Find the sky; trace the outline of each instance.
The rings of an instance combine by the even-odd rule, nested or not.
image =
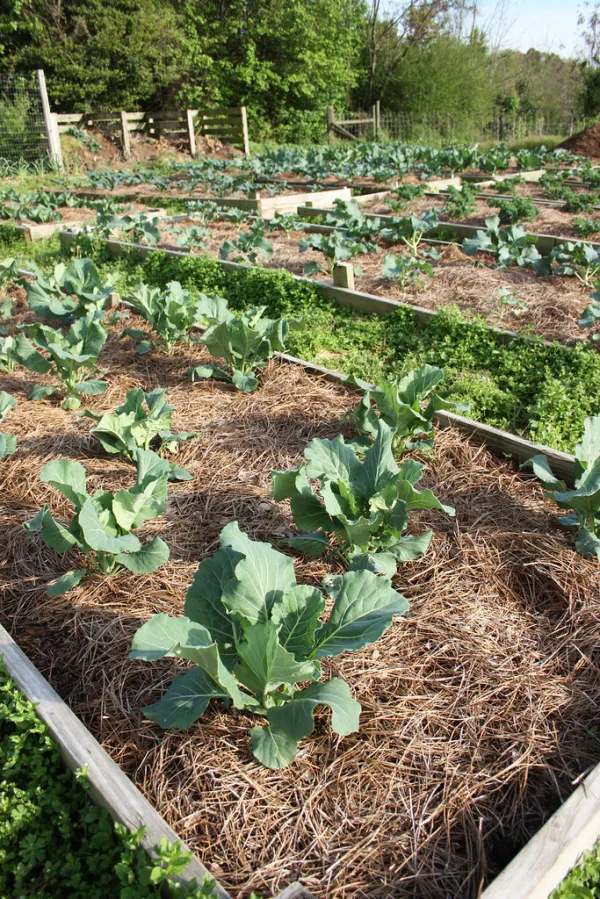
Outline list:
[[[580,40],[577,20],[580,12],[585,12],[582,0],[509,0],[502,4],[504,19],[499,35],[503,47],[525,51],[531,47],[539,50],[555,52],[563,56],[572,56],[576,55]],[[497,20],[495,13],[499,7],[493,1],[487,0],[481,8],[481,20],[484,24],[492,17]]]

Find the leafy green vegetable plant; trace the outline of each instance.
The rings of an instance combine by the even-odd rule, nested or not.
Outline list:
[[[368,448],[362,462],[355,447],[346,443],[340,434],[333,440],[314,438],[305,449],[306,461],[294,470],[273,472],[273,498],[278,501],[290,498],[293,519],[299,530],[305,533],[286,539],[287,544],[311,555],[318,555],[327,549],[333,549],[343,563],[354,569],[367,568],[391,577],[395,573],[396,562],[419,558],[427,549],[434,533],[430,530],[417,537],[403,534],[409,523],[409,512],[415,509],[438,509],[454,515],[454,508],[441,504],[430,489],[420,492],[414,488],[421,478],[423,465],[409,459],[398,468],[393,455],[394,430],[382,419],[377,419],[375,441]],[[320,482],[319,494],[313,490],[310,480]]]
[[[392,190],[390,195],[386,198],[385,203],[392,211],[401,211],[408,203],[425,195],[425,186],[422,184],[408,184],[402,184]]]
[[[439,223],[436,211],[432,209],[420,216],[412,215],[398,219],[393,219],[390,225],[380,230],[380,237],[390,243],[403,243],[408,246],[413,255],[417,254],[421,242],[425,234],[439,227]]]
[[[226,300],[204,298],[202,309],[209,322],[207,329],[198,339],[199,343],[204,344],[212,356],[225,359],[227,369],[213,364],[205,364],[193,367],[188,371],[192,380],[212,378],[229,382],[242,391],[253,392],[260,384],[254,372],[257,368],[264,367],[275,351],[283,352],[290,329],[299,329],[302,325],[302,320],[278,318],[270,319],[263,316],[266,307],[253,307],[237,316],[227,308]]]
[[[539,208],[535,205],[531,199],[524,197],[515,197],[511,199],[488,199],[488,205],[492,207],[497,207],[500,224],[504,225],[509,224],[516,224],[522,221],[532,222],[539,216]]]
[[[450,185],[446,190],[446,197],[443,209],[444,213],[452,220],[457,220],[462,219],[471,215],[475,212],[476,206],[476,188],[464,183],[461,189],[459,189]]]
[[[555,247],[551,250],[550,257],[551,263],[556,263],[556,267],[552,269],[553,274],[575,277],[588,287],[592,286],[593,281],[600,275],[600,252],[589,243],[576,243],[568,242]]]
[[[472,256],[481,251],[491,253],[497,257],[497,263],[499,267],[507,267],[514,264],[525,268],[529,267],[541,274],[549,274],[549,264],[540,254],[534,244],[535,239],[526,233],[521,226],[515,225],[500,229],[500,221],[498,215],[485,220],[486,231],[478,230],[475,238],[465,238],[462,245],[463,250],[467,255]]]
[[[269,219],[263,220],[265,229],[270,232],[277,231],[283,231],[288,239],[294,231],[302,230],[305,224],[296,213],[281,213],[277,212]]]
[[[385,280],[397,281],[404,290],[408,285],[422,286],[424,274],[432,279],[434,275],[434,269],[429,260],[441,260],[441,254],[433,249],[422,251],[416,255],[402,255],[386,254],[383,259],[382,276]]]
[[[66,409],[77,409],[81,405],[81,395],[99,395],[107,389],[107,381],[87,377],[97,370],[98,355],[108,336],[106,329],[91,310],[85,317],[77,319],[65,334],[39,322],[26,326],[27,335],[33,342],[21,335],[17,338],[19,358],[28,370],[42,374],[50,373],[61,382],[59,386],[33,385],[29,399],[43,399],[61,390],[66,394],[61,406]],[[47,355],[40,353],[41,348]]]
[[[12,454],[16,451],[17,442],[14,436],[0,432],[0,459]],[[13,396],[4,391],[0,391],[0,423],[1,425],[8,412],[18,404]]]
[[[166,389],[162,388],[146,393],[139,387],[127,392],[124,404],[116,407],[114,411],[100,414],[85,410],[82,414],[97,423],[91,430],[107,453],[121,455],[133,462],[137,460],[137,449],[147,450],[152,449],[160,455],[177,452],[180,443],[197,437],[197,433],[185,432],[175,434],[171,433],[173,406],[166,401]],[[188,471],[171,462],[169,480],[188,480],[192,477]]]
[[[547,457],[541,453],[526,461],[521,467],[531,467],[534,473],[541,481],[547,497],[553,499],[561,509],[572,510],[571,514],[561,517],[559,522],[566,527],[579,527],[574,547],[583,556],[595,558],[600,562],[600,416],[592,416],[585,419],[582,440],[575,446],[575,490],[567,490],[565,482],[556,478],[551,471]]]
[[[562,882],[550,895],[548,899],[596,899],[600,894],[600,841],[592,849],[585,851],[581,857]]]
[[[175,227],[169,228],[169,232],[175,234],[177,237],[176,243],[178,247],[189,247],[195,250],[204,249],[208,246],[208,241],[212,236],[211,231],[203,226],[193,226],[186,229]]]
[[[234,521],[221,531],[219,551],[201,562],[185,599],[184,617],[154,616],[135,634],[130,659],[153,661],[168,656],[193,662],[195,667],[176,678],[161,700],[143,709],[147,717],[166,728],[188,728],[203,714],[212,698],[267,719],[265,725],[251,728],[252,752],[261,763],[273,769],[286,767],[295,757],[300,742],[314,731],[313,712],[321,704],[332,710],[332,729],[343,736],[358,731],[360,708],[345,682],[336,677],[321,683],[321,659],[360,649],[379,638],[393,621],[393,617],[408,611],[408,601],[392,588],[389,580],[364,569],[328,579],[326,589],[334,603],[327,621],[321,618],[326,602],[320,588],[297,584],[292,560],[265,543],[251,541]]]
[[[333,270],[333,266],[337,263],[353,259],[362,254],[379,251],[378,247],[349,236],[342,231],[334,231],[328,234],[313,234],[301,240],[299,246],[300,253],[312,250],[322,253],[326,261],[325,269],[316,261],[311,261],[304,266],[304,273],[308,275],[316,274],[324,270],[329,273]]]
[[[599,233],[600,231],[600,217],[588,218],[580,216],[571,219],[571,224],[575,232],[576,236],[583,238],[588,238]]]
[[[392,448],[395,456],[410,450],[430,450],[434,443],[433,417],[437,410],[464,412],[469,407],[443,398],[433,390],[443,381],[444,371],[426,364],[410,372],[402,378],[395,378],[384,382],[378,389],[352,375],[343,379],[348,386],[362,389],[364,393],[357,407],[345,416],[365,439],[353,441],[354,445],[369,446],[378,433],[379,421],[383,420],[392,431]]]
[[[5,337],[0,337],[0,369],[10,373],[14,371],[15,367],[21,362],[19,351],[19,337],[15,338],[9,335]]]
[[[159,220],[157,216],[151,218],[145,213],[107,217],[98,215],[96,227],[99,233],[108,237],[113,233],[117,232],[134,242],[155,245],[160,241],[160,231],[157,224]]]
[[[52,324],[68,325],[77,319],[95,313],[98,318],[102,318],[104,306],[115,288],[106,284],[92,261],[88,259],[74,258],[66,265],[62,263],[57,264],[49,276],[34,266],[35,281],[24,283],[29,308],[39,317]]]
[[[154,336],[138,329],[127,328],[121,336],[130,336],[139,341],[136,348],[138,353],[145,354],[155,347],[171,355],[177,342],[188,342],[190,329],[204,325],[205,319],[199,309],[203,298],[196,298],[177,281],[170,281],[165,289],[150,287],[139,280],[124,297],[144,319],[151,324],[158,337],[156,342]]]
[[[157,518],[164,510],[167,498],[167,485],[170,475],[170,464],[150,450],[137,450],[137,476],[135,485],[128,490],[122,489],[113,494],[104,490],[97,490],[91,495],[87,492],[85,468],[80,463],[61,458],[47,463],[42,469],[40,481],[49,483],[64,495],[74,507],[74,515],[66,527],[52,516],[48,505],[44,505],[35,518],[23,526],[30,532],[41,531],[43,542],[58,553],[65,553],[77,547],[95,568],[107,576],[125,568],[137,574],[154,572],[169,559],[169,548],[160,537],[155,537],[143,546],[133,531],[142,527],[146,521]],[[51,596],[61,595],[76,586],[87,572],[86,567],[66,572],[45,592]]]
[[[265,238],[263,229],[254,225],[249,232],[240,232],[237,237],[224,242],[219,251],[219,258],[226,260],[234,252],[240,255],[234,257],[233,261],[247,261],[253,264],[269,260],[273,253],[273,244]]]

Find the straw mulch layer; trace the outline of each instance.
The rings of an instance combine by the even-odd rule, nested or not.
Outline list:
[[[388,299],[432,309],[455,305],[466,315],[481,315],[490,325],[512,330],[532,329],[545,339],[571,343],[587,339],[590,333],[577,323],[590,301],[590,290],[576,278],[554,276],[543,278],[533,272],[515,267],[503,269],[495,267],[491,256],[484,254],[469,258],[458,246],[451,245],[441,248],[442,260],[432,263],[434,276],[423,275],[420,282],[404,289],[396,282],[391,282],[381,277],[384,253],[402,254],[402,246],[382,246],[382,252],[362,255],[354,260],[362,274],[354,278],[356,290],[381,296]],[[310,235],[303,232],[293,233],[288,240],[280,231],[266,236],[273,245],[274,252],[266,267],[285,268],[295,274],[303,275],[304,265],[314,260],[325,269],[326,261],[322,253],[313,250],[299,251],[300,241]],[[222,244],[248,228],[243,224],[214,223],[209,226],[212,236],[202,254],[218,256]],[[163,237],[160,247],[177,249],[173,235],[167,230],[174,225],[158,224]],[[520,300],[526,308],[515,307],[501,301],[501,287],[508,291],[510,300]],[[321,280],[331,280],[328,274],[320,273],[314,277]],[[190,221],[176,224],[184,230],[191,225]],[[237,258],[234,251],[229,258]]]
[[[594,729],[600,697],[598,662],[598,566],[577,556],[539,487],[453,431],[439,432],[426,479],[443,501],[456,505],[455,521],[438,512],[415,515],[413,533],[430,524],[437,533],[425,558],[402,566],[395,585],[411,599],[410,617],[396,620],[381,642],[325,662],[325,676],[343,676],[363,706],[360,732],[342,739],[332,735],[325,713],[290,768],[277,772],[262,768],[250,755],[249,716],[214,705],[189,732],[164,732],[142,718],[141,705],[157,699],[177,668],[171,659],[151,666],[126,660],[133,632],[154,612],[179,613],[198,561],[216,548],[219,530],[234,518],[254,538],[271,541],[289,532],[289,510],[269,500],[270,470],[296,464],[311,436],[334,436],[350,396],[340,388],[277,362],[268,367],[262,389],[250,397],[213,383],[192,385],[184,380],[185,367],[202,353],[184,348],[174,358],[138,357],[126,343],[111,343],[103,358],[110,361],[110,391],[89,403],[95,410],[113,408],[132,386],[166,386],[177,412],[174,430],[198,430],[201,438],[183,449],[179,461],[194,473],[193,482],[173,485],[165,516],[148,528],[168,540],[172,560],[155,574],[103,580],[95,574],[62,599],[42,595],[47,582],[76,561],[53,553],[21,527],[47,500],[56,514],[67,515],[68,504],[38,477],[43,463],[60,455],[83,461],[90,475],[90,487],[115,489],[133,483],[132,467],[98,450],[84,421],[54,406],[26,401],[28,373],[0,377],[0,388],[12,391],[20,403],[3,425],[20,439],[17,454],[0,464],[1,621],[117,761],[234,896],[246,897],[252,888],[269,895],[299,877],[318,899],[472,898],[572,791],[576,782],[598,761],[599,742]],[[300,582],[315,583],[336,565],[330,560],[301,559],[295,563]]]

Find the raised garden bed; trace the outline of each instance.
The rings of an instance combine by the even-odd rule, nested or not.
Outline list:
[[[112,581],[96,577],[59,599],[41,598],[46,582],[70,564],[23,535],[21,526],[50,496],[38,477],[42,462],[61,454],[84,462],[96,487],[130,484],[132,468],[97,451],[85,422],[60,409],[27,401],[20,373],[0,382],[20,399],[10,426],[20,439],[20,456],[3,461],[3,527],[7,535],[3,617],[31,656],[111,753],[196,851],[210,850],[213,871],[230,891],[283,884],[299,877],[316,897],[415,896],[415,885],[426,899],[458,895],[470,899],[572,789],[571,782],[595,760],[597,745],[588,727],[598,700],[595,673],[586,661],[596,643],[597,566],[578,557],[536,482],[518,477],[510,464],[495,460],[454,429],[438,433],[426,483],[458,508],[455,522],[438,513],[420,513],[419,526],[433,525],[436,535],[429,554],[400,568],[396,584],[411,600],[411,617],[397,622],[377,647],[340,657],[326,667],[347,679],[364,706],[361,733],[337,741],[324,721],[291,768],[276,773],[259,767],[249,754],[246,716],[212,708],[190,732],[162,732],[141,718],[140,706],[160,694],[176,667],[168,660],[153,669],[126,660],[132,632],[155,611],[178,613],[198,560],[213,550],[222,525],[235,518],[253,537],[273,541],[289,531],[289,512],[268,499],[270,469],[294,465],[311,436],[333,436],[352,399],[347,391],[278,362],[270,367],[259,393],[247,396],[213,384],[190,384],[183,373],[202,353],[183,347],[171,357],[137,357],[127,342],[111,341],[104,358],[110,381],[109,394],[89,400],[91,409],[112,408],[130,386],[168,386],[179,428],[200,431],[199,443],[186,445],[177,460],[195,475],[192,483],[175,485],[166,515],[152,526],[171,546],[171,561],[152,576],[124,575]],[[302,583],[315,583],[336,565],[301,557],[295,564]],[[55,494],[49,498],[57,515],[65,511]]]
[[[371,300],[357,301],[357,308],[377,312],[377,298],[381,298],[379,309],[385,313],[390,311],[389,303],[401,303],[432,311],[445,307],[456,306],[466,315],[480,315],[492,326],[510,332],[534,333],[544,339],[571,344],[588,340],[589,332],[577,323],[590,301],[590,289],[575,278],[561,277],[541,277],[532,271],[515,267],[500,269],[491,264],[482,266],[480,257],[468,257],[461,248],[453,245],[440,245],[441,259],[432,263],[433,277],[424,274],[418,282],[403,288],[400,283],[387,280],[381,277],[384,253],[401,253],[402,245],[386,245],[381,241],[381,252],[360,255],[354,261],[361,271],[353,279],[358,294],[371,295]],[[299,252],[300,241],[308,236],[305,232],[292,232],[288,238],[280,231],[265,235],[273,247],[273,257],[262,263],[264,267],[274,269],[284,268],[298,276],[303,276],[304,266],[310,262],[317,262],[325,269],[323,254],[313,250]],[[203,250],[187,250],[193,254],[218,257],[221,248],[225,242],[237,237],[239,231],[247,231],[250,225],[216,222],[209,225],[211,236]],[[158,246],[166,250],[174,250],[179,233],[197,224],[192,218],[186,220],[185,216],[174,216],[159,224],[162,239]],[[307,226],[307,231],[331,231],[323,226]],[[325,271],[312,277],[317,280],[324,280],[331,276]],[[234,259],[240,256],[233,250],[228,258]],[[173,226],[181,230],[178,234],[172,233]],[[60,238],[66,244],[74,238]]]
[[[594,349],[554,346],[495,332],[481,322],[468,322],[450,309],[435,316],[431,311],[389,303],[382,299],[275,271],[188,255],[177,251],[163,251],[111,241],[105,245],[113,256],[128,256],[133,264],[132,275],[163,286],[174,277],[203,292],[216,292],[229,298],[239,309],[253,302],[265,305],[271,314],[293,316],[303,312],[311,320],[310,336],[293,334],[289,345],[298,356],[327,365],[331,364],[376,383],[389,373],[402,372],[424,362],[445,366],[454,398],[471,402],[470,417],[561,449],[571,450],[582,428],[584,416],[597,413],[596,399],[600,385],[600,358]],[[65,234],[60,237],[68,246],[73,236]],[[328,300],[347,308],[338,311]]]

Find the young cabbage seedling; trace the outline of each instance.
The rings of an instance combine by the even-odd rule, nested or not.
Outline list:
[[[92,310],[85,317],[77,319],[65,335],[49,326],[38,323],[26,326],[26,333],[33,343],[22,335],[17,338],[20,360],[28,370],[42,374],[50,373],[61,382],[59,386],[34,385],[28,398],[40,400],[62,390],[66,395],[62,403],[63,408],[72,410],[80,407],[82,395],[98,395],[104,392],[108,385],[106,381],[87,377],[96,370],[98,355],[109,335]],[[47,355],[40,354],[39,349],[43,350]]]
[[[202,307],[210,324],[197,342],[206,346],[211,355],[225,359],[227,369],[213,364],[205,364],[193,367],[188,371],[192,380],[211,378],[227,381],[244,392],[253,392],[260,385],[254,371],[266,365],[276,351],[283,352],[289,331],[302,328],[303,319],[270,319],[262,316],[266,307],[254,307],[236,315],[228,309],[226,301],[220,298],[209,299],[205,297]]]
[[[542,257],[535,246],[535,238],[527,234],[521,226],[515,225],[500,229],[500,220],[498,216],[493,216],[485,220],[486,231],[478,230],[475,238],[465,238],[462,245],[463,251],[470,257],[481,251],[496,255],[498,267],[507,267],[514,263],[523,268],[531,267],[541,275],[550,274],[550,265],[547,259]]]
[[[249,232],[240,232],[237,237],[224,242],[219,251],[219,258],[225,260],[234,252],[240,254],[233,257],[233,261],[240,262],[247,261],[254,265],[270,259],[273,254],[273,244],[265,238],[263,229],[254,222]]]
[[[434,442],[433,419],[436,411],[464,412],[469,406],[448,400],[433,392],[443,379],[444,370],[425,364],[401,378],[391,379],[377,388],[353,376],[342,379],[347,386],[362,389],[364,393],[357,407],[346,414],[345,419],[352,423],[361,437],[351,443],[360,448],[368,447],[378,434],[378,424],[381,419],[392,429],[393,435],[392,449],[395,456],[414,450],[431,450]]]
[[[354,571],[326,580],[325,590],[334,601],[328,619],[322,618],[326,602],[321,588],[297,584],[292,560],[266,543],[251,541],[234,521],[222,530],[218,552],[201,562],[186,596],[183,618],[157,614],[135,633],[130,660],[154,661],[168,656],[195,663],[193,668],[176,676],[161,700],[143,708],[146,716],[164,728],[189,728],[202,716],[212,698],[261,717],[266,724],[251,728],[252,752],[267,768],[280,769],[294,761],[300,741],[314,732],[314,709],[321,704],[331,709],[333,731],[343,736],[358,731],[361,706],[351,695],[347,682],[337,678],[322,682],[321,659],[360,649],[380,638],[396,616],[407,612],[408,601],[391,587],[390,580],[366,570]]]
[[[185,432],[175,434],[171,433],[173,406],[166,402],[166,390],[162,387],[146,394],[140,387],[127,392],[124,404],[116,407],[114,411],[100,414],[85,410],[82,414],[97,423],[91,430],[107,453],[120,454],[132,462],[136,462],[138,449],[154,449],[159,455],[178,452],[179,443],[198,437],[197,433]],[[170,480],[190,480],[192,476],[187,470],[170,461]]]
[[[409,523],[409,512],[415,509],[438,509],[453,515],[454,509],[441,503],[430,490],[419,491],[414,488],[422,476],[423,465],[409,459],[398,468],[392,452],[394,431],[380,418],[376,427],[376,438],[361,460],[356,449],[339,435],[333,440],[314,438],[305,449],[306,462],[291,471],[274,471],[272,496],[277,501],[290,499],[294,523],[303,534],[286,539],[284,543],[312,555],[319,555],[327,549],[333,549],[344,564],[355,570],[366,568],[390,577],[395,573],[396,562],[419,558],[427,549],[434,533],[430,530],[417,537],[403,534]],[[320,482],[319,493],[313,490],[310,480]]]
[[[421,251],[418,255],[403,256],[403,255],[386,254],[383,259],[382,276],[385,280],[397,281],[403,290],[409,285],[422,286],[424,274],[431,278],[435,275],[430,260],[438,261],[442,255],[434,249]]]
[[[55,266],[52,274],[48,275],[34,266],[35,280],[31,282],[24,282],[29,308],[39,317],[52,324],[67,325],[80,318],[88,316],[91,312],[101,319],[105,305],[114,288],[106,284],[91,259],[71,259],[68,265],[61,263]]]
[[[547,457],[543,454],[537,455],[525,462],[520,468],[531,467],[534,473],[541,481],[547,497],[553,499],[560,508],[573,511],[560,519],[560,523],[567,527],[579,527],[574,548],[583,556],[600,560],[600,416],[593,416],[585,419],[582,440],[575,446],[575,490],[567,490],[565,482],[556,478],[551,471]]]
[[[0,459],[12,454],[15,452],[17,445],[17,439],[12,435],[0,432]],[[17,402],[13,396],[4,391],[0,391],[0,425],[9,411],[17,405]]]
[[[42,482],[49,483],[63,494],[74,506],[74,515],[66,527],[52,516],[48,505],[44,505],[36,517],[23,526],[30,532],[41,531],[43,542],[58,553],[65,553],[77,547],[96,569],[107,576],[125,568],[137,574],[152,573],[169,559],[169,548],[160,537],[155,537],[144,545],[132,531],[142,527],[146,521],[157,518],[164,510],[167,498],[167,484],[170,473],[170,464],[151,451],[137,450],[137,476],[135,485],[128,490],[122,489],[114,493],[98,489],[91,495],[87,492],[85,468],[81,464],[63,458],[49,462],[43,467],[40,477]],[[77,585],[87,572],[86,568],[70,571],[59,578],[46,592],[50,596],[61,595]]]
[[[166,290],[158,287],[150,287],[140,280],[124,297],[146,321],[150,323],[158,336],[158,341],[154,343],[153,336],[139,329],[129,328],[125,329],[121,336],[130,336],[140,341],[136,347],[138,353],[143,354],[147,353],[154,347],[171,355],[177,342],[188,342],[190,329],[205,324],[205,319],[200,311],[202,297],[196,298],[177,281],[172,281],[167,284]]]
[[[136,243],[144,243],[155,246],[160,240],[160,231],[157,224],[159,220],[157,216],[150,218],[144,213],[130,215],[106,217],[101,215],[97,216],[96,228],[99,233],[108,237],[114,232],[119,233]]]

